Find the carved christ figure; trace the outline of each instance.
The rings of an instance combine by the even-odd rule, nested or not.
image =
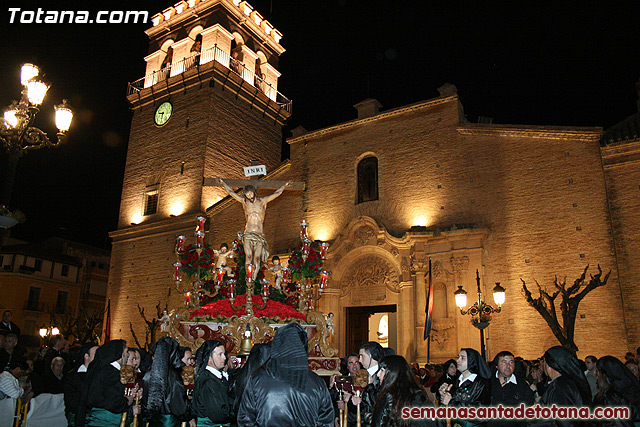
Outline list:
[[[261,198],[257,197],[257,191],[254,186],[248,185],[244,187],[244,194],[240,196],[220,178],[221,183],[228,194],[243,205],[246,221],[244,233],[238,233],[243,245],[245,253],[245,269],[250,263],[255,266],[252,277],[247,279],[251,282],[255,281],[260,267],[260,262],[267,262],[269,255],[269,249],[263,231],[263,225],[267,204],[282,194],[285,188],[290,186],[292,182],[290,180],[270,195]]]

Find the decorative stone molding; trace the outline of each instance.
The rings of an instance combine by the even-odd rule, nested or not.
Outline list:
[[[369,244],[369,242],[376,234],[373,229],[367,226],[363,226],[356,231],[354,235],[356,243],[360,246],[363,246]]]
[[[383,300],[386,293],[384,292],[387,288],[393,292],[399,292],[399,278],[396,269],[386,260],[373,254],[358,258],[350,265],[346,279],[342,281],[342,295],[344,296],[354,291],[358,294],[368,295],[371,297],[379,296],[375,299]]]
[[[451,256],[450,260],[453,272],[463,272],[468,270],[469,260],[468,256],[458,257]]]

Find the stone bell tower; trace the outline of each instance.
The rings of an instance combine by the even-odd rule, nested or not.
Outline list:
[[[143,335],[137,305],[147,310],[148,317],[155,317],[155,305],[177,304],[170,290],[174,239],[177,234],[193,235],[194,218],[225,196],[224,189],[203,186],[203,177],[242,178],[242,168],[257,158],[270,171],[281,162],[281,127],[291,114],[291,102],[278,91],[278,58],[285,50],[279,43],[283,35],[244,0],[183,0],[151,17],[153,26],[146,31],[150,41],[144,77],[129,83],[127,98],[131,104],[133,112],[117,231],[112,231],[113,245],[108,296],[111,304],[112,338],[130,338],[130,320],[138,336]]]

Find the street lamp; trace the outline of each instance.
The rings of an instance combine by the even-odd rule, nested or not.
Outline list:
[[[5,109],[3,117],[0,117],[0,140],[9,153],[4,183],[0,197],[0,203],[8,206],[11,196],[17,161],[27,151],[48,147],[55,147],[64,142],[73,117],[73,111],[64,99],[62,104],[54,106],[55,114],[55,123],[58,130],[56,143],[52,143],[46,133],[33,125],[36,116],[50,86],[39,79],[40,69],[32,64],[24,64],[21,69],[21,83],[23,87],[20,101],[13,101],[11,105]]]
[[[505,290],[498,281],[493,289],[493,297],[497,308],[486,303],[482,300],[479,273],[476,269],[476,277],[478,298],[476,302],[466,310],[464,309],[467,304],[467,293],[463,288],[461,284],[454,293],[456,304],[462,315],[468,314],[472,316],[472,325],[480,330],[481,348],[481,354],[486,361],[486,352],[484,340],[484,329],[489,326],[492,313],[500,313],[501,307],[504,303],[506,298],[505,294]]]
[[[47,337],[49,337],[57,335],[60,333],[58,328],[56,327],[49,327],[47,328],[43,327],[39,329],[39,335],[44,339]]]

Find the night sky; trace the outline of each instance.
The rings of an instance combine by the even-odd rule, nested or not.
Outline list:
[[[437,88],[446,82],[456,85],[468,119],[476,123],[478,116],[491,117],[494,123],[609,127],[637,111],[635,82],[640,78],[639,30],[640,2],[562,1],[510,2],[352,1],[253,0],[249,3],[284,34],[281,43],[287,51],[281,56],[279,90],[293,101],[294,114],[284,132],[301,124],[310,131],[356,118],[352,105],[366,98],[377,98],[387,110],[438,96]],[[11,206],[25,211],[29,221],[12,229],[12,236],[37,241],[54,234],[109,249],[108,232],[116,228],[131,113],[125,97],[127,82],[143,77],[148,44],[144,30],[152,24],[9,24],[9,6],[29,10],[88,10],[89,2],[40,2],[8,0],[0,11],[0,101],[3,109],[20,96],[19,67],[26,61],[39,65],[52,85],[35,124],[55,138],[52,107],[66,97],[76,111],[66,146],[32,152],[19,160]],[[100,10],[149,10],[149,17],[176,2],[159,0],[128,2],[100,2]],[[5,153],[0,154],[0,179],[4,179]]]

